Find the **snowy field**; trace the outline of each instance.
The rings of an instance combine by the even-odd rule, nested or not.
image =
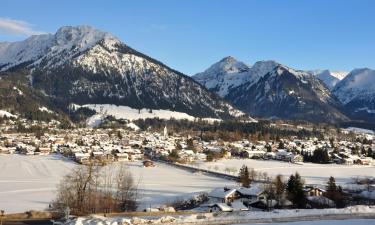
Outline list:
[[[99,125],[105,116],[103,115],[110,115],[118,119],[126,119],[131,121],[140,119],[155,118],[165,119],[168,120],[172,118],[180,120],[181,119],[185,119],[193,121],[199,118],[187,114],[187,113],[180,112],[167,110],[161,110],[163,109],[157,110],[155,109],[151,111],[148,109],[142,108],[144,109],[137,109],[126,106],[119,106],[108,104],[88,104],[80,106],[81,105],[72,104],[72,108],[75,109],[82,107],[92,109],[98,113],[94,115],[87,120],[87,124],[91,127],[95,127]],[[212,118],[202,118],[202,119],[212,123],[216,121],[221,121],[220,119]]]
[[[71,161],[63,159],[55,155],[45,156],[0,155],[0,209],[4,209],[7,212],[23,212],[31,209],[42,210],[48,207],[49,202],[54,198],[56,187],[62,177],[78,164]],[[140,190],[139,196],[141,200],[140,208],[149,207],[155,207],[161,204],[175,201],[176,199],[187,198],[197,192],[208,191],[216,187],[231,186],[236,184],[229,181],[179,169],[162,164],[155,164],[158,166],[151,168],[144,168],[140,162],[127,163],[132,174]],[[292,164],[276,161],[270,161],[252,160],[223,160],[216,162],[199,164],[201,168],[205,167],[214,170],[215,166],[220,170],[224,171],[226,167],[234,167],[239,168],[244,164],[259,171],[266,172],[271,175],[275,175],[280,173],[287,176],[297,171],[305,178],[308,183],[313,183],[324,184],[330,175],[336,177],[339,183],[349,182],[351,177],[362,176],[375,176],[375,167],[308,164],[300,165]]]
[[[203,213],[186,215],[182,215],[172,216],[174,215],[147,217],[105,217],[97,215],[85,217],[80,217],[68,223],[70,225],[100,225],[109,224],[114,225],[127,224],[132,225],[155,224],[195,224],[199,225],[214,224],[268,224],[270,223],[282,225],[286,224],[297,225],[337,225],[342,224],[347,225],[352,224],[356,225],[371,224],[375,221],[374,217],[375,213],[375,208],[371,206],[358,205],[350,207],[338,209],[333,208],[327,209],[301,209],[297,210],[293,209],[287,210],[274,210],[270,212],[262,211],[239,211],[228,213]],[[364,216],[371,219],[360,219],[365,217]]]
[[[140,209],[151,206],[153,207],[165,203],[169,203],[182,198],[187,199],[195,193],[205,191],[209,191],[217,187],[223,187],[227,185],[235,185],[233,182],[218,178],[208,176],[197,173],[193,173],[163,164],[156,164],[156,167],[150,168],[143,167],[141,162],[134,162],[128,164],[131,172],[134,178],[139,180],[139,185],[141,202]]]
[[[41,210],[46,209],[50,201],[54,198],[57,185],[62,177],[72,169],[77,164],[68,160],[64,160],[55,155],[47,156],[0,155],[0,209],[4,209],[7,213],[14,212],[23,212],[30,209]],[[189,194],[211,189],[219,186],[223,186],[231,183],[222,179],[214,178],[199,174],[195,174],[182,170],[160,164],[153,168],[144,168],[140,162],[129,163],[129,168],[134,178],[139,184],[141,203],[141,207],[147,207],[174,201],[178,198],[190,196]]]
[[[13,155],[0,155],[0,209],[4,209],[7,213],[14,212],[23,212],[32,209],[42,210],[47,208],[49,203],[53,198],[56,187],[61,177],[71,170],[75,164],[69,161],[63,160],[59,157],[55,156],[35,156]]]
[[[356,219],[352,220],[331,220],[311,221],[302,221],[296,222],[276,223],[264,223],[261,225],[276,225],[274,224],[281,225],[366,225],[375,224],[375,219]],[[244,225],[251,225],[249,224],[241,224]]]
[[[224,160],[220,160],[215,162],[203,162],[198,164],[199,167],[215,171],[225,172],[225,168],[236,168],[237,172],[244,164],[259,172],[265,172],[269,175],[274,176],[280,174],[286,177],[296,172],[297,172],[305,179],[306,183],[313,184],[325,184],[330,176],[334,176],[337,183],[346,183],[351,181],[355,177],[375,176],[375,166],[363,166],[357,165],[349,166],[334,164],[321,164],[305,163],[301,165],[278,161],[270,160],[237,159],[228,159]]]

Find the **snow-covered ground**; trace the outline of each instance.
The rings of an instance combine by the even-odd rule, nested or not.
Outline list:
[[[2,110],[0,110],[0,117],[16,118],[18,117],[6,111]]]
[[[228,159],[224,160],[220,160],[215,162],[203,162],[198,164],[200,168],[210,169],[209,170],[225,172],[225,168],[236,168],[237,172],[243,165],[247,165],[250,168],[252,168],[256,171],[261,172],[265,172],[269,175],[274,176],[280,174],[287,177],[296,172],[297,172],[305,179],[306,183],[315,184],[325,184],[330,176],[336,177],[336,183],[345,183],[350,182],[352,178],[359,177],[371,176],[375,177],[375,166],[366,166],[356,165],[350,166],[334,164],[323,164],[303,163],[303,165],[289,163],[280,161],[268,160],[239,159],[238,159]]]
[[[292,222],[280,223],[276,223],[278,225],[364,225],[375,224],[375,219],[354,219],[352,220],[330,220],[310,221],[306,221]],[[263,223],[262,225],[275,225],[275,223]],[[244,225],[251,225],[249,224],[241,224]]]
[[[148,109],[142,109],[138,110],[127,106],[119,106],[108,104],[89,104],[81,106],[75,105],[75,107],[83,107],[88,108],[94,110],[99,113],[101,112],[105,114],[113,116],[118,119],[125,119],[132,120],[152,118],[169,119],[173,118],[176,119],[185,119],[193,121],[197,118],[182,112],[173,111],[167,110],[158,110],[154,109],[151,111]],[[216,121],[220,121],[219,119],[211,118],[203,118],[203,119],[211,122]]]
[[[163,164],[156,163],[156,167],[149,168],[143,167],[141,162],[130,162],[128,165],[131,172],[134,178],[139,181],[139,185],[141,202],[140,209],[152,206],[154,207],[164,203],[169,203],[182,198],[188,198],[196,193],[204,191],[209,191],[217,187],[223,187],[227,185],[235,185],[234,183],[227,180],[212,177],[197,173],[193,173]]]
[[[23,212],[31,209],[42,210],[47,208],[50,201],[53,199],[56,186],[60,180],[60,178],[68,172],[74,167],[75,163],[70,161],[64,160],[57,156],[35,156],[13,155],[0,155],[0,209],[6,210],[6,213],[17,212]]]
[[[0,209],[4,209],[7,213],[16,212],[23,212],[31,209],[40,210],[46,209],[51,200],[54,198],[56,187],[62,177],[78,164],[55,155],[45,156],[5,155],[0,155]],[[162,164],[157,164],[157,166],[152,168],[144,168],[141,162],[129,162],[129,168],[134,178],[139,184],[141,203],[140,207],[154,206],[174,201],[178,198],[186,197],[198,192],[210,190],[216,187],[220,187],[232,184],[226,180],[211,177],[200,174],[195,174]]]
[[[339,209],[332,208],[330,209],[301,209],[297,210],[293,209],[289,210],[275,210],[270,212],[262,211],[248,211],[228,213],[205,213],[176,216],[167,216],[148,218],[138,218],[134,217],[130,218],[122,217],[115,217],[111,218],[98,216],[90,217],[81,217],[68,223],[70,225],[83,225],[87,224],[94,225],[100,225],[109,224],[113,225],[128,224],[172,224],[233,224],[246,224],[267,223],[274,222],[274,224],[292,224],[296,222],[283,222],[277,223],[277,221],[298,221],[295,225],[327,225],[331,224],[334,225],[339,224],[346,219],[344,224],[348,224],[363,225],[367,220],[367,224],[372,224],[375,220],[373,218],[361,221],[360,216],[367,215],[375,215],[375,208],[370,206],[365,206],[356,206]]]
[[[4,209],[7,212],[21,212],[32,209],[39,210],[45,209],[50,201],[54,198],[56,187],[62,177],[78,164],[55,155],[45,156],[0,155],[0,209]],[[208,191],[214,188],[219,187],[236,185],[235,183],[222,179],[212,177],[197,173],[193,173],[163,164],[156,163],[156,167],[150,168],[143,167],[141,162],[128,162],[128,167],[138,185],[140,191],[139,195],[141,202],[140,208],[149,207],[155,207],[162,204],[175,201],[176,199],[187,198],[199,192]],[[257,171],[265,171],[272,176],[280,173],[287,176],[297,171],[305,178],[308,183],[317,183],[321,184],[325,183],[330,175],[334,175],[339,183],[350,181],[351,177],[375,175],[375,167],[355,166],[323,165],[311,164],[298,165],[275,161],[241,160],[224,160],[212,163],[203,163],[199,166],[214,169],[215,166],[223,170],[227,167],[234,167],[239,168],[244,164],[257,169]]]

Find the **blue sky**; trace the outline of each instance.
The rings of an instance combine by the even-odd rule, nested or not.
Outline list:
[[[26,0],[2,0],[0,4],[1,8],[0,21],[0,41],[24,40],[28,35],[44,32],[54,33],[59,27],[66,25],[90,25],[113,34],[130,46],[180,71],[189,75],[202,71],[215,62],[226,56],[230,55],[249,64],[262,60],[272,59],[297,69],[318,69],[349,70],[360,67],[375,68],[375,1],[371,0],[231,0],[137,0],[132,1],[66,0],[62,1]]]

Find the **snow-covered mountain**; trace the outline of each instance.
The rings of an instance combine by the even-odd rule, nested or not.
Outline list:
[[[206,70],[193,76],[194,79],[203,85],[210,90],[215,92],[221,96],[224,97],[233,89],[245,83],[249,82],[253,83],[257,81],[261,77],[269,72],[279,64],[273,61],[260,61],[256,63],[251,67],[241,61],[237,61],[234,57],[228,56],[216,63],[211,66]]]
[[[375,70],[365,68],[361,69],[355,69],[348,74],[345,78],[336,85],[333,91],[334,93],[344,105],[348,112],[355,116],[360,117],[370,117],[375,119]]]
[[[346,77],[345,76],[349,73],[348,72],[340,71],[321,70],[312,70],[307,72],[315,76],[324,82],[327,87],[332,90],[338,82],[339,82]]]
[[[328,88],[319,80],[314,76],[306,72],[294,70],[286,66],[279,64],[276,68],[262,77],[255,83],[245,83],[232,91],[226,98],[229,101],[244,111],[250,113],[255,116],[266,118],[293,119],[294,120],[305,120],[315,122],[334,122],[347,120],[347,117],[339,111],[340,104],[337,99],[333,96]]]
[[[251,67],[230,57],[228,57],[214,64],[205,71],[192,77],[205,86],[210,90],[214,91],[242,110],[258,117],[265,118],[295,119],[302,120],[307,120],[317,122],[331,122],[347,120],[347,117],[339,111],[340,103],[323,82],[312,72],[298,71],[276,62],[272,61],[261,61],[256,63]]]
[[[62,27],[54,34],[49,34],[33,36],[24,41],[11,43],[0,43],[0,71],[16,71],[20,69],[26,69],[30,71],[29,77],[32,87],[41,91],[55,102],[65,106],[71,103],[81,104],[112,104],[128,106],[134,108],[163,109],[181,112],[198,117],[228,118],[240,116],[244,114],[230,105],[215,94],[208,91],[202,86],[191,78],[129,47],[109,33],[100,31],[88,26],[79,26],[75,27]]]

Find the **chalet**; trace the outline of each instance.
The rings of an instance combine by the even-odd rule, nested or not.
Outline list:
[[[228,203],[230,203],[234,201],[234,200],[241,199],[242,195],[241,194],[237,189],[221,188],[218,188],[213,190],[209,193],[208,194],[208,198],[209,198],[211,202]]]
[[[313,186],[306,186],[304,189],[304,191],[307,197],[308,196],[322,196],[326,191],[323,189]]]
[[[118,161],[128,161],[129,159],[129,157],[127,153],[116,153],[115,155],[115,159]]]
[[[249,188],[246,188],[242,187],[238,189],[238,191],[241,195],[241,201],[245,203],[247,205],[249,205],[259,201],[262,199],[264,199],[263,192],[263,191],[260,185],[253,185]]]
[[[51,147],[39,147],[39,155],[49,155],[51,152]]]
[[[250,209],[244,205],[242,201],[237,201],[239,200],[235,201],[231,203],[230,204],[231,208],[232,206],[233,211],[247,211]]]
[[[247,150],[243,151],[243,156],[247,158],[262,158],[266,153],[265,151],[255,150]]]
[[[84,161],[89,159],[90,158],[90,154],[88,153],[82,153],[78,152],[80,153],[75,153],[74,156],[75,161],[80,162],[78,163],[82,163]]]
[[[216,203],[212,205],[209,208],[209,212],[232,212],[233,210],[234,209],[225,203]]]

